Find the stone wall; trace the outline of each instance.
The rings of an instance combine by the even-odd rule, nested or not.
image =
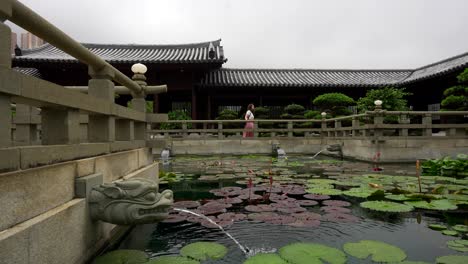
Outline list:
[[[83,263],[95,254],[114,234],[119,232],[119,228],[111,224],[90,221],[86,200],[82,198],[78,198],[75,192],[75,179],[95,174],[101,174],[105,182],[115,181],[123,178],[140,177],[151,178],[157,181],[158,165],[154,163],[149,149],[142,148],[134,150],[126,151],[90,158],[66,162],[18,171],[0,174],[0,210],[1,214],[0,223],[0,264],[21,263]]]
[[[285,150],[287,154],[314,154],[332,144],[338,144],[342,145],[344,158],[354,159],[364,161],[371,161],[373,156],[379,151],[381,154],[380,162],[412,162],[418,159],[429,159],[438,158],[446,156],[455,156],[459,153],[468,153],[468,140],[457,138],[409,138],[407,137],[389,138],[382,137],[378,140],[366,139],[345,139],[323,138],[317,138],[287,138],[265,139],[260,138],[256,139],[224,139],[220,140],[214,139],[180,139],[160,140],[152,142],[153,152],[158,155],[164,146],[170,146],[174,155],[200,155],[223,154],[231,155],[242,154],[271,154],[272,148],[272,144],[278,144]],[[325,151],[322,153],[334,155],[332,153]]]

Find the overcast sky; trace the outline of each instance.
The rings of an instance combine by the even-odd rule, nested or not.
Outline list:
[[[80,42],[95,43],[105,43],[168,44],[202,42],[221,38],[228,61],[223,67],[240,68],[269,68],[370,69],[412,69],[463,53],[468,52],[468,0],[262,0],[19,0]]]

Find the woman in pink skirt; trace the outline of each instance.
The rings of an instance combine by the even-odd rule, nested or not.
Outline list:
[[[254,127],[254,121],[253,123],[254,117],[253,112],[255,108],[253,104],[249,104],[247,108],[247,111],[244,118],[247,121],[245,125],[245,129],[249,129],[252,131],[244,131],[243,134],[243,138],[249,137],[253,137],[254,135],[253,131],[252,130]]]

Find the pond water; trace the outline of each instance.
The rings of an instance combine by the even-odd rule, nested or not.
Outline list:
[[[445,235],[438,231],[427,228],[431,224],[442,224],[449,227],[462,224],[467,225],[468,210],[461,209],[446,211],[416,209],[406,213],[383,213],[361,208],[359,204],[374,197],[362,198],[346,195],[331,195],[327,200],[338,200],[350,202],[349,206],[326,206],[326,200],[315,200],[317,204],[299,201],[315,201],[304,197],[306,190],[317,186],[326,188],[331,184],[320,185],[318,179],[328,179],[340,181],[354,181],[355,187],[362,184],[384,189],[386,193],[390,188],[384,187],[386,175],[393,175],[402,180],[392,184],[402,189],[411,189],[416,187],[405,182],[416,178],[414,164],[382,165],[328,159],[321,157],[316,159],[306,156],[291,156],[286,159],[275,160],[270,157],[249,155],[245,156],[199,157],[177,157],[160,164],[160,169],[166,173],[160,185],[160,190],[173,189],[175,201],[198,201],[203,204],[227,197],[231,198],[244,195],[242,202],[233,204],[224,210],[219,208],[204,210],[215,219],[223,211],[249,216],[241,220],[221,223],[227,231],[249,250],[250,255],[260,252],[275,252],[282,247],[295,242],[319,243],[342,250],[345,243],[363,240],[377,240],[399,247],[407,254],[406,260],[434,263],[437,257],[447,255],[467,255],[467,253],[455,251],[447,246],[447,241],[458,239],[466,239],[466,234],[460,233],[457,237]],[[190,222],[182,219],[178,222],[136,226],[120,245],[119,249],[135,249],[145,251],[151,259],[166,255],[179,255],[181,248],[191,243],[202,241],[218,242],[228,248],[228,253],[223,259],[201,262],[205,263],[243,263],[247,258],[235,243],[219,229],[196,219]],[[261,204],[272,204],[276,205],[273,219],[267,217],[263,222],[249,215]],[[231,186],[244,188],[237,195],[223,196],[222,189]],[[364,260],[347,255],[347,263],[374,263],[369,258]],[[312,212],[310,221],[297,221],[298,214],[304,212]],[[335,185],[335,189],[348,190],[351,186]],[[430,189],[429,182],[425,181],[422,187]],[[254,194],[261,196],[258,200],[250,199]],[[294,203],[299,202],[304,205],[292,205],[284,200]],[[356,184],[359,178],[370,179]],[[225,191],[238,191],[239,188],[225,189]],[[278,210],[280,203],[284,204],[284,210]],[[375,167],[381,167],[382,171],[376,172]],[[273,191],[268,198],[269,188]],[[254,179],[250,185],[249,178]]]

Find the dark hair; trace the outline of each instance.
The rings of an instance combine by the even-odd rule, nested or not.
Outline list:
[[[248,110],[252,110],[253,106],[254,108],[254,103],[253,105],[252,103],[248,105],[247,108]]]

